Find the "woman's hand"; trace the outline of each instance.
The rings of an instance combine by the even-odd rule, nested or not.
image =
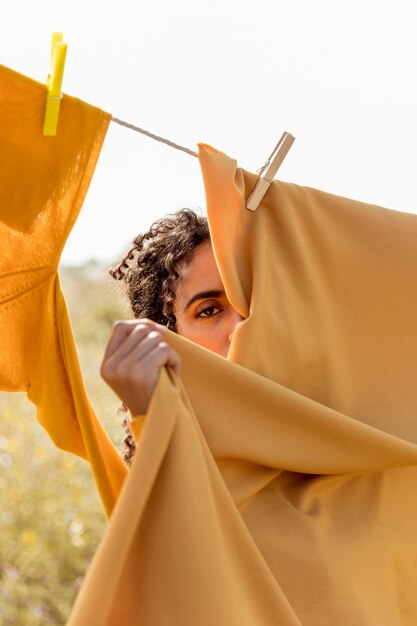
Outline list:
[[[100,370],[101,376],[115,392],[127,407],[133,416],[143,415],[147,412],[150,400],[158,380],[161,367],[166,365],[171,367],[178,374],[180,363],[179,355],[162,339],[166,328],[146,319],[131,321],[122,321],[115,324],[104,355]]]

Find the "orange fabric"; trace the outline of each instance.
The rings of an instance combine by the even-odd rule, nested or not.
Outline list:
[[[245,201],[258,178],[237,168],[234,160],[203,145],[200,151],[213,244],[229,300],[247,319],[235,331],[229,362],[171,333],[167,339],[182,357],[181,382],[163,370],[147,416],[139,422],[137,453],[111,520],[76,603],[69,625],[194,625],[331,626],[414,625],[417,620],[417,548],[416,544],[417,506],[414,496],[417,478],[417,388],[414,383],[417,359],[417,218],[290,184],[274,182],[256,213],[245,210]]]
[[[62,100],[57,137],[43,137],[42,130],[46,93],[45,87],[4,67],[0,67],[0,137],[2,145],[0,175],[0,237],[1,241],[0,266],[0,389],[7,391],[27,391],[30,399],[37,407],[37,417],[57,445],[90,461],[106,511],[110,513],[125,474],[123,463],[99,424],[85,393],[65,302],[60,288],[57,270],[61,251],[75,221],[87,191],[110,119],[108,114],[69,96]]]

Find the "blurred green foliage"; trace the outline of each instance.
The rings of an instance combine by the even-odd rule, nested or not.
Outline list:
[[[1,393],[0,401],[0,624],[6,626],[37,626],[50,624],[65,625],[84,575],[105,527],[105,518],[88,465],[85,461],[55,448],[46,433],[36,421],[34,408],[24,394],[11,394]],[[62,268],[60,274],[70,313],[86,387],[97,413],[114,442],[120,449],[123,434],[118,413],[120,402],[99,377],[99,368],[105,346],[115,320],[130,316],[123,299],[107,276],[105,269],[91,263],[82,268]]]

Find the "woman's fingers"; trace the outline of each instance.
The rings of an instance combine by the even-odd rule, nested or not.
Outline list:
[[[168,345],[165,341],[161,340],[158,344],[149,351],[144,360],[147,360],[147,366],[151,368],[157,368],[160,370],[161,367],[166,366],[171,367],[177,375],[179,374],[180,358],[173,348]]]
[[[137,324],[135,319],[131,321],[119,321],[114,324],[113,328],[112,333],[106,347],[105,353],[103,358],[103,362],[107,360],[120,346],[124,342],[127,337],[134,329]]]
[[[121,358],[126,354],[136,345],[137,341],[144,337],[152,330],[160,329],[160,326],[146,319],[141,319],[139,320],[117,321],[113,328],[112,334],[106,348],[105,353],[103,358],[103,362],[109,360],[118,350]]]
[[[163,341],[161,333],[151,330],[138,327],[129,337],[113,354],[108,360],[108,369],[113,369],[121,375],[130,370],[135,363],[140,362],[145,358],[148,353],[156,347]]]
[[[180,359],[176,352],[166,343],[160,341],[139,360],[135,360],[130,354],[127,360],[127,366],[124,375],[118,379],[118,386],[120,390],[120,396],[133,415],[142,415],[147,413],[150,401],[158,381],[160,375],[161,367],[168,365],[178,372]]]
[[[149,402],[158,380],[161,367],[165,365],[171,367],[178,375],[180,364],[180,356],[162,339],[165,328],[147,320],[142,320],[133,322],[120,322],[115,326],[104,356],[101,368],[101,375],[134,415],[146,413],[148,408]]]

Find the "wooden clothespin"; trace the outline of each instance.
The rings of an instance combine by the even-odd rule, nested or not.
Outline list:
[[[50,69],[46,84],[48,89],[47,94],[43,131],[43,135],[48,136],[56,136],[61,101],[63,97],[61,89],[67,49],[67,44],[63,43],[63,34],[55,31],[52,35],[52,39],[50,65]]]
[[[248,198],[246,207],[250,210],[255,211],[258,207],[284,159],[295,140],[294,136],[286,132],[284,132],[275,148],[263,167],[258,171],[260,177],[253,191]]]

